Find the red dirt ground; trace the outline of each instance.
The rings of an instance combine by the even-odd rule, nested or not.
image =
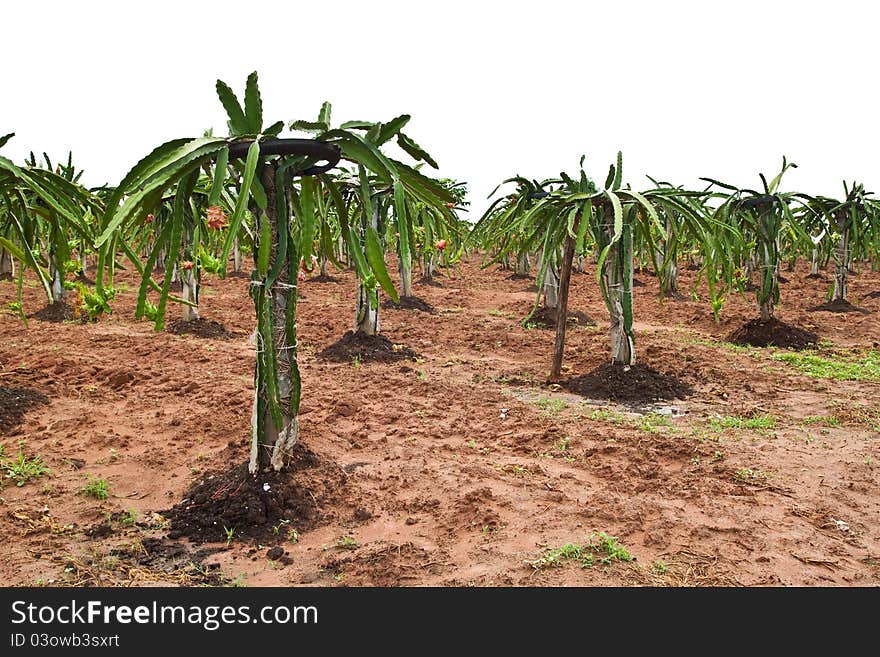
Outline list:
[[[351,328],[355,290],[351,272],[334,273],[341,281],[309,284],[300,306],[301,365],[303,378],[302,442],[309,459],[286,477],[312,508],[288,508],[293,517],[255,539],[217,527],[214,543],[194,545],[173,531],[163,513],[184,500],[190,487],[245,462],[255,353],[247,338],[255,322],[245,279],[208,280],[202,291],[202,316],[221,323],[229,335],[219,338],[152,332],[150,324],[132,320],[136,281],[127,275],[113,315],[95,324],[22,322],[9,311],[0,316],[0,388],[18,390],[4,400],[49,398],[8,412],[20,424],[0,434],[7,458],[23,453],[42,457],[52,472],[18,487],[6,477],[0,495],[0,583],[11,585],[146,585],[165,584],[328,585],[879,585],[880,576],[880,383],[814,379],[771,357],[778,349],[734,348],[719,341],[756,314],[753,294],[730,297],[717,324],[706,302],[658,300],[656,280],[642,271],[635,297],[638,362],[675,375],[696,390],[690,398],[638,410],[578,396],[546,382],[554,332],[521,326],[535,298],[524,281],[494,268],[481,273],[475,256],[461,268],[415,290],[437,313],[382,309],[382,330],[393,344],[411,348],[420,358],[402,362],[330,362],[317,355]],[[807,279],[802,266],[782,286],[779,319],[820,334],[820,353],[844,355],[879,346],[880,274],[865,271],[850,280],[851,299],[871,314],[808,312],[825,298],[826,282]],[[608,359],[607,316],[591,271],[574,276],[570,305],[599,324],[569,328],[564,375],[570,379],[589,373]],[[601,531],[618,538],[636,560],[582,567],[576,562],[535,564],[548,549],[586,542]],[[716,418],[774,416],[775,426],[759,429],[722,428]],[[101,501],[80,494],[88,475],[109,480],[111,497]],[[32,313],[46,304],[34,282],[26,285],[25,312]],[[14,283],[0,283],[0,308],[14,299]]]

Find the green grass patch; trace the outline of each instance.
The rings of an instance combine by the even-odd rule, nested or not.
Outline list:
[[[614,424],[631,424],[631,420],[624,414],[614,410],[604,409],[598,409],[589,414],[589,419],[597,421],[606,422]]]
[[[590,568],[596,564],[609,565],[615,561],[627,562],[634,560],[626,548],[620,544],[617,538],[609,535],[604,532],[591,536],[586,544],[580,545],[569,543],[557,548],[548,548],[537,560],[528,562],[533,568],[538,569],[563,566],[567,562],[579,563],[582,568]]]
[[[17,457],[12,459],[5,458],[5,449],[0,452],[0,470],[5,471],[6,478],[14,481],[19,488],[29,481],[39,477],[50,472],[44,461],[37,456],[25,457],[20,449]]]
[[[88,482],[80,491],[83,495],[100,500],[108,499],[110,492],[110,486],[108,480],[101,478],[95,478],[88,474]]]
[[[817,425],[835,427],[840,425],[839,419],[835,416],[820,416],[806,416],[801,420],[801,424],[809,426]]]
[[[743,467],[738,469],[733,475],[735,480],[745,483],[751,483],[764,481],[768,479],[769,475],[761,470]]]
[[[672,427],[672,421],[670,416],[658,413],[648,413],[640,418],[636,426],[643,431],[651,433],[657,433],[661,432],[666,428]]]
[[[786,352],[773,354],[773,359],[791,365],[808,376],[827,379],[853,381],[880,381],[880,352],[869,350],[864,357],[858,360],[849,360],[839,357],[827,357],[808,352]]]
[[[713,430],[720,431],[727,429],[762,430],[776,429],[776,420],[775,416],[769,415],[760,415],[751,417],[735,416],[715,417],[710,419],[710,425]]]
[[[540,408],[542,416],[543,415],[549,416],[561,413],[569,406],[564,400],[557,398],[540,398],[532,402]]]
[[[673,424],[673,418],[668,415],[654,412],[643,414],[629,414],[605,408],[595,410],[588,416],[591,420],[609,423],[614,425],[630,427],[650,433],[677,432]]]

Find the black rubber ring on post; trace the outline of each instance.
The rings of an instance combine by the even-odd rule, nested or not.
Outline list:
[[[316,158],[320,160],[326,160],[325,164],[310,167],[298,173],[298,175],[307,176],[323,173],[332,169],[337,165],[341,157],[341,152],[337,146],[316,140],[291,138],[287,139],[274,139],[260,142],[260,155],[302,155]],[[233,143],[229,147],[229,159],[240,159],[246,157],[253,140]]]
[[[780,202],[778,197],[774,195],[763,195],[761,196],[750,197],[741,201],[740,205],[744,208],[750,208],[770,206],[775,203]]]

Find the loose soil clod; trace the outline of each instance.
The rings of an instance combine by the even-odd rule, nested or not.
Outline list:
[[[414,296],[408,297],[400,297],[399,303],[395,303],[394,301],[389,299],[382,302],[381,307],[386,309],[409,310],[416,310],[432,314],[435,312],[434,307],[425,301]]]
[[[775,318],[765,321],[758,318],[746,323],[731,333],[727,339],[730,343],[760,347],[775,346],[788,349],[801,350],[815,346],[819,340],[819,336],[811,331],[790,325]]]
[[[302,531],[315,527],[320,518],[318,499],[324,496],[325,491],[333,490],[336,495],[343,484],[344,478],[339,468],[320,467],[320,459],[313,453],[300,445],[296,447],[298,460],[282,472],[269,472],[251,476],[245,464],[240,464],[227,471],[210,475],[195,484],[186,494],[185,498],[171,509],[161,514],[172,522],[168,538],[186,537],[197,543],[212,542],[219,543],[227,540],[227,530],[232,530],[232,541],[241,538],[256,540],[284,540],[286,536],[272,528],[282,526]]]
[[[437,276],[435,273],[435,276],[430,278],[423,276],[416,280],[416,284],[423,285],[434,287],[443,287],[442,283],[437,280]]]
[[[178,335],[192,335],[197,337],[215,339],[231,339],[238,336],[230,332],[219,322],[202,318],[196,318],[198,319],[187,321],[180,319],[169,322],[167,330],[171,333]]]
[[[663,297],[665,300],[676,301],[691,301],[690,297],[687,296],[679,292],[675,291],[676,292],[670,292],[664,293]]]
[[[528,320],[528,322],[540,328],[551,329],[555,329],[557,325],[557,310],[544,307],[540,307]],[[569,326],[596,326],[596,322],[584,313],[580,311],[570,311],[567,315],[567,321]]]
[[[822,304],[809,308],[808,307],[808,312],[819,312],[850,313],[856,313],[867,314],[871,313],[867,309],[856,306],[845,300],[841,300],[837,301],[828,301]]]
[[[71,321],[75,319],[74,312],[74,308],[63,301],[50,304],[28,316],[29,318],[33,318],[42,321],[58,323],[66,321]]]
[[[383,335],[370,336],[348,330],[343,337],[320,352],[319,357],[335,362],[350,362],[356,357],[364,361],[385,362],[394,362],[404,360],[415,360],[420,356],[409,348],[402,345],[396,345]]]
[[[588,398],[610,400],[629,403],[644,403],[662,400],[685,399],[693,393],[693,387],[670,373],[662,373],[647,365],[638,363],[628,368],[610,363],[606,363],[588,373],[561,383],[564,387],[570,391]]]
[[[26,412],[35,407],[50,403],[48,397],[37,391],[25,388],[11,387],[0,387],[0,434],[9,434],[11,430],[20,425]]]

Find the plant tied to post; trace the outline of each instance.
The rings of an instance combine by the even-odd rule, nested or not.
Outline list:
[[[773,345],[803,349],[819,340],[815,334],[786,324],[775,318],[775,310],[780,298],[779,271],[784,248],[797,249],[809,249],[812,243],[807,227],[811,221],[807,218],[795,216],[794,208],[815,217],[815,212],[810,208],[814,201],[810,196],[797,192],[780,192],[782,176],[796,165],[783,157],[781,171],[769,182],[761,173],[762,190],[740,188],[709,178],[701,178],[725,191],[712,194],[722,201],[714,213],[718,223],[735,229],[739,235],[726,247],[740,267],[741,279],[750,281],[753,273],[757,272],[756,300],[759,312],[759,318],[746,324],[731,335],[731,341],[758,346]]]
[[[18,271],[18,298],[16,305],[20,317],[25,318],[22,306],[23,268],[32,268],[50,304],[64,304],[68,290],[76,286],[65,277],[80,265],[71,260],[71,236],[81,256],[94,240],[94,218],[104,212],[100,198],[80,185],[78,180],[82,172],[76,172],[70,154],[66,165],[54,166],[48,156],[44,154],[45,167],[40,166],[32,154],[25,166],[17,166],[10,160],[0,155],[0,261],[6,274],[11,277],[13,260],[22,264]],[[102,309],[106,309],[106,295],[90,296]],[[0,147],[6,144],[15,134],[11,133],[0,137]]]
[[[635,342],[632,301],[634,240],[643,243],[646,251],[655,259],[655,237],[667,230],[660,220],[660,213],[676,212],[681,219],[676,223],[705,245],[706,258],[704,266],[714,304],[720,304],[717,267],[725,267],[719,244],[712,235],[715,222],[699,211],[693,199],[701,194],[669,186],[638,192],[622,184],[622,155],[618,153],[617,162],[611,165],[604,187],[600,189],[585,173],[581,157],[579,175],[573,178],[562,172],[559,178],[538,183],[515,177],[504,182],[519,182],[519,193],[492,205],[474,229],[475,239],[502,241],[499,251],[486,266],[498,262],[513,250],[535,251],[541,249],[542,257],[538,275],[539,295],[535,302],[535,309],[540,301],[540,291],[558,261],[558,317],[566,317],[573,258],[591,247],[597,256],[597,281],[610,318],[611,364],[628,368],[635,364]],[[567,322],[557,320],[555,344],[550,379],[558,379],[561,375]],[[662,284],[664,268],[655,260],[654,265]],[[522,235],[519,240],[504,240],[504,236]]]
[[[845,196],[841,199],[819,196],[815,197],[810,205],[813,218],[818,220],[819,236],[814,242],[817,248],[821,248],[834,263],[834,278],[828,294],[829,302],[815,309],[839,312],[864,311],[848,302],[848,273],[853,262],[863,259],[870,259],[880,236],[880,201],[872,197],[872,193],[865,190],[864,185],[854,182],[850,185],[843,181]]]
[[[228,116],[229,136],[176,139],[160,146],[133,167],[110,198],[100,226],[99,263],[107,261],[111,243],[132,224],[140,223],[166,199],[171,211],[156,232],[145,263],[125,239],[118,243],[142,276],[135,316],[147,315],[149,290],[158,292],[158,301],[151,313],[158,331],[163,327],[168,300],[192,306],[194,301],[170,296],[173,267],[167,266],[161,283],[151,278],[159,253],[165,253],[171,262],[181,259],[184,230],[206,206],[209,213],[224,199],[230,210],[219,255],[221,276],[248,214],[253,217],[254,268],[250,288],[257,316],[257,353],[251,431],[250,473],[283,469],[299,436],[300,375],[297,363],[296,308],[301,267],[310,270],[316,251],[333,257],[332,245],[321,221],[331,207],[336,214],[346,246],[360,280],[374,302],[378,285],[398,299],[385,267],[380,237],[375,230],[356,231],[351,224],[357,215],[330,172],[342,157],[358,168],[357,210],[371,217],[373,199],[368,182],[371,176],[390,189],[396,216],[405,216],[407,195],[433,206],[453,200],[444,188],[411,167],[382,154],[380,146],[392,138],[415,160],[434,161],[401,130],[410,118],[406,114],[387,123],[351,122],[331,128],[331,105],[324,102],[316,122],[294,121],[290,129],[313,132],[316,139],[279,139],[285,123],[280,121],[264,127],[256,72],[247,81],[242,104],[226,84],[217,80],[217,93]],[[195,202],[204,176],[208,177],[205,202]],[[188,249],[200,249],[201,245],[187,244]]]
[[[285,123],[279,121],[264,129],[256,72],[247,79],[243,105],[225,83],[217,81],[217,92],[228,115],[229,136],[176,139],[158,147],[132,168],[109,200],[97,244],[102,249],[132,222],[140,223],[168,197],[171,211],[156,235],[145,263],[124,239],[119,243],[141,275],[135,316],[145,316],[149,289],[160,293],[154,314],[157,331],[163,327],[168,299],[187,304],[192,302],[169,295],[173,267],[167,266],[161,284],[152,280],[152,270],[161,251],[173,262],[181,258],[183,232],[201,205],[194,202],[201,170],[212,171],[206,203],[215,221],[222,192],[229,184],[238,188],[219,258],[223,275],[233,243],[249,210],[255,218],[255,266],[250,288],[257,315],[257,355],[249,469],[253,473],[267,468],[282,469],[299,435],[298,419],[300,380],[296,359],[296,291],[300,257],[311,253],[314,204],[314,190],[309,177],[329,169],[339,160],[338,148],[308,140],[278,140]],[[187,249],[197,249],[199,245],[188,244]]]
[[[339,172],[319,174],[314,181],[324,191],[315,197],[323,209],[318,241],[321,255],[334,259],[327,228],[328,222],[333,216],[342,241],[358,279],[354,332],[346,335],[336,344],[341,346],[350,338],[369,340],[379,334],[379,289],[384,290],[395,303],[411,292],[412,261],[417,242],[415,219],[430,214],[432,226],[445,230],[445,226],[458,225],[454,212],[455,197],[442,183],[421,173],[418,169],[420,162],[436,168],[437,164],[425,150],[403,131],[412,118],[405,113],[386,122],[348,121],[335,128],[331,124],[331,105],[325,102],[316,121],[299,120],[290,124],[291,129],[308,132],[318,140],[333,144],[340,149],[342,159],[354,165],[354,170],[340,168]],[[386,238],[394,229],[401,280],[401,295],[395,290],[384,261]],[[411,165],[394,158],[382,149],[392,141],[417,164]],[[314,265],[310,257],[303,257],[303,267],[310,271]]]

